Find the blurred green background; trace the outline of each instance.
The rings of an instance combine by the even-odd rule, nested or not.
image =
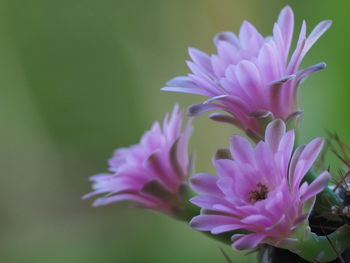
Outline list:
[[[296,13],[297,29],[299,29],[302,17],[306,19],[310,29],[323,19],[333,19],[334,25],[313,48],[304,61],[304,67],[324,60],[329,66],[324,72],[316,74],[303,84],[301,91],[301,107],[305,110],[301,140],[305,142],[315,136],[324,135],[324,128],[336,131],[350,144],[350,107],[349,40],[350,36],[349,13],[350,3],[345,1],[212,0],[102,0],[98,1],[86,0],[0,0],[0,35],[1,135],[0,248],[0,262],[53,263],[123,263],[134,262],[171,263],[188,262],[215,263],[226,262],[218,247],[223,247],[235,262],[254,262],[255,255],[245,256],[192,230],[185,224],[150,212],[131,209],[125,203],[96,208],[91,208],[91,200],[82,201],[81,196],[90,191],[88,176],[108,170],[106,161],[115,148],[136,143],[141,135],[155,119],[161,119],[165,111],[169,111],[177,100],[183,107],[204,99],[195,96],[162,92],[159,90],[168,79],[188,72],[184,62],[188,58],[187,47],[194,46],[208,52],[213,52],[212,38],[216,32],[224,30],[238,31],[240,24],[245,18],[256,25],[263,34],[270,34],[279,10],[286,4],[290,4]],[[229,136],[235,131],[231,127],[210,122],[204,116],[196,120],[191,148],[198,153],[197,171],[213,171],[209,160],[214,149],[228,144]]]

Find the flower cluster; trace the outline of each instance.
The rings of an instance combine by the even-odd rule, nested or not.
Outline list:
[[[290,7],[285,7],[280,14],[278,20],[273,29],[273,36],[263,37],[251,23],[245,21],[242,25],[238,36],[231,32],[222,32],[216,35],[214,42],[218,54],[209,55],[195,48],[189,48],[189,54],[192,60],[186,63],[192,72],[186,76],[174,77],[162,90],[197,94],[209,97],[207,101],[193,106],[189,109],[191,116],[214,110],[222,110],[228,112],[229,116],[215,113],[210,116],[212,119],[231,123],[241,128],[250,134],[261,137],[265,129],[263,124],[268,120],[279,118],[288,122],[300,115],[297,102],[298,88],[301,81],[314,72],[324,68],[325,64],[321,63],[302,70],[298,71],[303,58],[316,41],[331,26],[331,21],[324,21],[318,24],[310,34],[306,37],[306,22],[303,22],[296,47],[288,62],[294,27],[294,16]]]
[[[94,202],[95,206],[105,205],[114,202],[126,200],[138,202],[143,207],[160,211],[172,215],[179,213],[181,203],[180,194],[182,184],[187,181],[187,175],[189,167],[189,162],[187,152],[188,142],[191,131],[190,120],[181,134],[182,112],[179,112],[178,105],[175,105],[171,115],[166,114],[162,126],[157,122],[154,123],[151,129],[144,134],[139,144],[126,148],[117,149],[109,162],[111,174],[100,174],[89,178],[94,182],[93,187],[95,191],[83,197],[86,198],[101,194],[107,194]]]
[[[331,24],[330,20],[321,22],[306,37],[306,23],[303,21],[294,52],[290,52],[294,27],[294,14],[289,6],[283,8],[273,28],[273,36],[264,37],[248,22],[243,22],[238,36],[231,32],[221,32],[213,39],[218,54],[210,55],[190,47],[189,52],[192,61],[187,62],[191,74],[171,79],[162,90],[198,94],[208,97],[208,101],[190,106],[188,110],[189,119],[182,130],[183,115],[176,104],[170,115],[166,114],[162,125],[157,122],[143,136],[139,144],[117,150],[109,161],[110,173],[91,177],[94,191],[84,198],[103,194],[93,204],[98,206],[120,201],[133,201],[142,207],[160,212],[188,222],[192,228],[217,236],[239,250],[253,249],[269,246],[286,249],[311,262],[327,262],[338,257],[350,243],[350,228],[347,222],[337,221],[339,228],[331,234],[317,236],[308,221],[314,213],[321,217],[339,204],[339,197],[327,186],[331,177],[328,171],[314,172],[313,165],[323,148],[324,140],[320,136],[303,145],[298,145],[295,138],[298,126],[294,124],[301,114],[297,103],[299,83],[312,73],[326,67],[323,62],[299,71],[303,57]],[[213,120],[230,123],[244,130],[254,143],[239,135],[233,135],[228,148],[218,150],[213,161],[217,175],[205,173],[191,174],[191,162],[188,156],[188,143],[191,131],[191,121],[193,117],[212,110],[223,110],[226,114],[215,112],[209,116]],[[189,199],[188,186],[196,193]]]
[[[236,249],[253,249],[260,243],[265,243],[277,245],[288,237],[294,236],[299,226],[305,227],[305,221],[309,216],[317,194],[322,191],[327,184],[330,175],[325,171],[314,181],[309,186],[307,182],[301,183],[303,178],[310,168],[323,147],[323,138],[313,139],[309,144],[299,146],[292,155],[294,143],[294,130],[286,132],[285,124],[280,120],[275,120],[269,124],[266,130],[265,141],[260,141],[254,149],[248,140],[238,135],[231,137],[230,152],[234,159],[218,159],[214,161],[217,173],[217,177],[204,173],[196,175],[191,178],[192,188],[201,195],[191,198],[191,202],[201,207],[202,211],[201,215],[194,217],[190,223],[193,228],[203,231],[210,231],[213,235],[240,229],[245,229],[252,233],[244,235],[237,234],[232,237],[233,245]]]

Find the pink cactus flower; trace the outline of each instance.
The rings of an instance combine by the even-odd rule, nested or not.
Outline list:
[[[93,192],[83,197],[88,198],[96,195],[105,194],[94,202],[95,206],[105,205],[115,202],[127,200],[136,202],[142,207],[159,211],[172,215],[179,213],[181,197],[179,192],[182,184],[187,181],[187,172],[189,164],[187,152],[188,142],[191,130],[190,120],[187,124],[183,132],[181,132],[182,119],[183,115],[179,110],[176,104],[170,116],[166,113],[162,126],[157,121],[153,124],[152,128],[143,135],[139,144],[126,148],[117,149],[109,162],[111,173],[94,175],[90,178],[93,183]]]
[[[316,195],[324,189],[330,177],[328,172],[323,172],[310,184],[301,181],[314,162],[323,147],[323,138],[314,139],[306,145],[299,146],[292,155],[294,143],[294,130],[286,131],[285,123],[280,120],[275,120],[268,124],[265,134],[265,140],[259,142],[254,148],[248,140],[238,135],[233,136],[230,145],[230,153],[234,159],[218,159],[214,161],[218,176],[202,173],[191,177],[191,186],[200,195],[191,199],[191,202],[201,208],[201,214],[193,218],[189,224],[194,228],[201,231],[210,231],[213,235],[238,230],[245,230],[244,234],[236,234],[232,236],[233,247],[239,250],[256,248],[261,243],[282,247],[287,243],[303,238],[310,229],[307,220],[315,201]]]
[[[175,77],[161,90],[197,94],[210,98],[202,103],[196,104],[189,108],[189,114],[194,116],[213,110],[222,110],[230,114],[229,115],[214,113],[209,117],[214,120],[231,123],[241,128],[249,134],[262,138],[267,123],[273,119],[278,118],[288,122],[300,116],[301,112],[298,108],[298,87],[301,81],[314,72],[324,68],[325,64],[321,63],[299,71],[302,60],[311,47],[330,26],[332,22],[328,20],[319,23],[310,34],[306,37],[306,23],[303,21],[296,47],[288,60],[294,27],[294,16],[291,8],[287,5],[281,12],[278,19],[273,28],[273,36],[263,37],[252,24],[244,20],[238,36],[231,32],[219,32],[213,40],[217,50],[217,54],[209,55],[195,48],[189,48],[189,55],[193,61],[186,61],[191,73],[186,76]]]

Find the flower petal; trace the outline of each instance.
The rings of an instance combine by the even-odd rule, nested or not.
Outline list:
[[[261,101],[265,100],[261,90],[262,85],[259,71],[255,65],[251,62],[247,60],[243,60],[237,65],[236,72],[236,77],[238,81],[242,88],[248,91],[251,98],[255,98],[255,102],[257,97]]]
[[[294,176],[296,168],[297,165],[301,155],[306,146],[307,145],[300,145],[294,152],[294,153],[290,162],[288,176],[289,185],[292,186],[295,179]]]
[[[209,209],[213,210],[214,205],[220,204],[225,205],[231,205],[229,202],[224,199],[225,198],[215,196],[211,194],[209,195],[204,195],[196,196],[190,199],[190,202],[202,208]]]
[[[229,224],[227,225],[223,225],[216,227],[212,228],[211,233],[215,235],[216,234],[220,234],[226,232],[232,231],[235,230],[243,228],[241,224]]]
[[[219,42],[220,41],[224,41],[228,42],[234,46],[237,46],[235,47],[240,48],[240,43],[238,38],[234,33],[227,31],[223,32],[219,32],[214,38],[214,44],[217,46]]]
[[[254,160],[254,152],[252,146],[248,140],[243,137],[238,135],[234,135],[231,139],[230,150],[232,154],[233,159],[241,162],[248,163]]]
[[[141,203],[145,205],[150,206],[154,205],[155,203],[148,199],[144,197],[134,194],[118,194],[112,196],[102,197],[98,199],[97,199],[93,202],[93,206],[100,206],[105,205],[116,202],[123,201],[133,201]]]
[[[297,187],[299,186],[302,179],[313,164],[317,158],[323,147],[324,142],[324,138],[319,137],[314,139],[306,145],[299,158],[298,159],[293,177],[293,187]]]
[[[270,219],[263,215],[255,214],[257,215],[251,215],[246,217],[241,220],[242,223],[247,224],[255,225],[260,226],[266,226],[270,225],[271,222]]]
[[[304,53],[308,53],[307,52],[322,35],[329,29],[332,24],[332,21],[330,20],[327,20],[320,22],[313,30],[308,37],[306,41],[306,43]]]
[[[286,129],[285,123],[281,120],[277,119],[269,124],[266,129],[265,138],[266,143],[269,145],[270,145],[271,149],[275,152],[279,149],[279,145],[284,135],[285,135]]]
[[[238,250],[243,250],[252,249],[256,248],[263,239],[267,236],[266,234],[254,233],[255,234],[251,234],[245,235],[241,237],[233,243],[232,247]]]
[[[191,188],[195,191],[200,194],[222,195],[222,193],[216,184],[218,178],[215,176],[205,173],[201,173],[190,177],[190,182]]]
[[[201,115],[209,111],[216,110],[220,110],[224,108],[223,106],[215,103],[198,103],[200,104],[195,104],[190,106],[188,109],[188,115],[191,117],[193,117]]]
[[[323,190],[327,185],[329,180],[330,180],[331,176],[327,171],[325,171],[317,177],[309,186],[303,195],[302,194],[301,201],[304,202],[305,202],[310,199],[310,198],[315,196]]]
[[[190,56],[194,62],[195,63],[201,67],[203,71],[207,72],[208,74],[212,74],[213,72],[209,55],[200,50],[196,49],[197,48],[190,47],[188,51]]]
[[[296,83],[300,83],[311,74],[318,71],[322,70],[326,68],[326,64],[323,62],[309,67],[298,72],[295,79]]]
[[[294,25],[294,15],[292,10],[289,6],[285,6],[281,11],[279,15],[277,23],[280,28],[281,32],[283,36],[285,49],[286,54],[288,54],[288,53],[293,35]]]
[[[227,225],[236,224],[237,220],[232,217],[219,215],[198,215],[200,216],[196,216],[190,221],[189,225],[193,228],[202,231],[211,231],[213,228],[222,226],[223,225]]]

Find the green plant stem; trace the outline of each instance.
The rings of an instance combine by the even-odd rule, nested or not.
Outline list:
[[[318,262],[322,263],[331,261],[337,259],[344,250],[349,246],[350,242],[350,225],[343,225],[331,234],[327,236],[318,236],[314,233],[310,232],[308,236],[304,239],[299,241],[293,248],[290,248],[290,250],[298,255],[303,258],[311,262]]]

